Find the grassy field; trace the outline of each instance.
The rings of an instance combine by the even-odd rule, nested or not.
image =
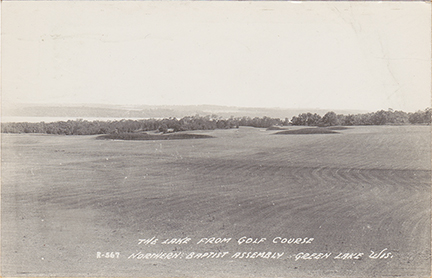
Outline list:
[[[241,127],[237,129],[194,132],[215,137],[199,139],[144,141],[97,140],[96,136],[2,135],[2,276],[130,276],[153,277],[197,276],[216,277],[399,276],[430,276],[430,178],[430,126],[371,126],[337,130],[338,134],[272,135],[279,131]],[[126,257],[139,252],[181,252],[186,256],[192,252],[230,252],[224,258],[134,260]],[[285,253],[280,259],[241,259],[231,257],[237,252],[256,252]],[[310,244],[284,244],[271,242],[276,238],[315,238]],[[231,242],[218,244],[196,244],[200,239],[209,237],[232,238]],[[295,259],[301,253],[332,253],[329,259]],[[187,244],[160,245],[165,238],[192,238]],[[267,239],[259,244],[237,244],[242,236]],[[120,252],[119,259],[97,258],[97,252]],[[338,253],[365,253],[358,259],[337,259]],[[160,239],[156,245],[138,245],[139,239],[149,239],[153,237]],[[368,256],[385,249],[384,253],[391,252],[392,257],[373,259]]]

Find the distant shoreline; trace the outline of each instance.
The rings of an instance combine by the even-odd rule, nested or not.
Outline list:
[[[132,117],[128,118],[124,117],[43,117],[33,116],[35,117],[29,116],[4,116],[0,118],[2,123],[24,122],[31,123],[39,123],[41,122],[50,123],[62,121],[69,121],[67,120],[75,121],[79,120],[94,121],[110,121],[131,120],[144,120],[152,118],[146,117],[148,118],[140,117]],[[163,119],[158,117],[157,117],[151,119]]]

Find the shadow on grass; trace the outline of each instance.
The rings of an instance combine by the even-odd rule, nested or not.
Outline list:
[[[167,140],[190,139],[196,139],[211,138],[215,138],[212,136],[200,134],[177,133],[167,134],[157,134],[137,133],[121,133],[117,134],[110,134],[102,135],[95,138],[101,140]]]
[[[301,129],[289,130],[281,131],[273,134],[277,135],[294,134],[292,135],[299,134],[339,134],[339,132],[334,131],[329,128],[317,127],[313,128],[305,128]]]
[[[265,130],[287,130],[287,127],[272,126],[270,127],[269,127]]]
[[[348,127],[340,126],[334,126],[330,127],[327,127],[327,129],[332,130],[344,130],[349,129]]]

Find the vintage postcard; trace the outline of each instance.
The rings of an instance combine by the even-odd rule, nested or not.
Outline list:
[[[315,1],[2,1],[1,227],[1,276],[6,277],[415,277],[431,277],[431,2]]]

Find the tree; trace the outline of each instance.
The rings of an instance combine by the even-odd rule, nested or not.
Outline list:
[[[338,125],[338,118],[335,112],[331,111],[332,112],[328,112],[323,116],[322,121],[323,125],[326,126],[331,126]]]
[[[161,132],[166,133],[168,130],[168,128],[166,124],[162,123],[159,127],[158,129],[160,133]]]
[[[388,121],[388,116],[386,111],[382,110],[379,111],[374,113],[373,114],[371,118],[373,126],[374,125],[385,125]]]

